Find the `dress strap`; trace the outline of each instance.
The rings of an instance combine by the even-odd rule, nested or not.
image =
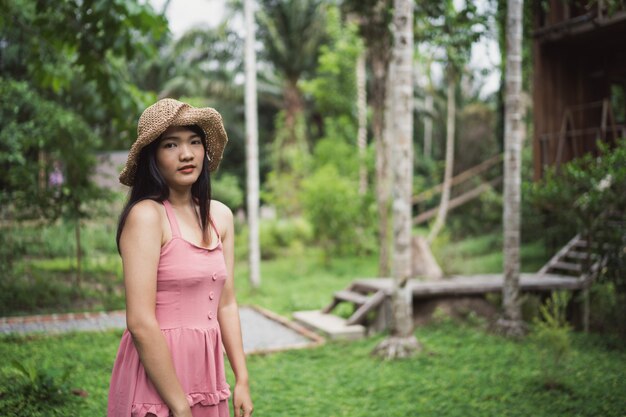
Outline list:
[[[181,236],[179,226],[173,209],[169,201],[164,199],[163,203],[168,219],[172,233],[172,237],[179,237]]]
[[[209,216],[210,223],[213,227],[216,233],[219,242],[220,240],[221,242],[221,238],[218,230],[211,216]]]

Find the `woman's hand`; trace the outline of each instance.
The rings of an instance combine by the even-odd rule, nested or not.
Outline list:
[[[253,410],[253,405],[251,399],[249,387],[247,383],[241,382],[236,382],[233,395],[233,405],[235,413],[235,417],[251,417]]]

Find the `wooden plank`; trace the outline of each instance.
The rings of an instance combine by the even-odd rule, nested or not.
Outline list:
[[[551,264],[551,268],[574,272],[578,273],[582,272],[582,266],[579,264],[571,263],[560,261],[559,262],[555,262]]]
[[[501,176],[481,185],[450,200],[448,208],[449,211],[468,202],[478,197],[483,193],[503,180]],[[436,216],[439,207],[435,207],[420,214],[413,219],[413,225],[418,225]]]
[[[370,297],[356,292],[346,290],[342,290],[334,293],[335,299],[342,301],[346,301],[351,302],[360,306],[366,304],[370,299]]]
[[[470,276],[455,276],[439,281],[428,281],[410,280],[408,284],[416,298],[427,298],[432,296],[451,295],[481,294],[501,291],[503,284],[503,274],[482,274]],[[520,287],[522,291],[548,291],[558,289],[579,289],[583,284],[580,279],[568,276],[553,274],[525,274],[520,275]],[[388,295],[391,293],[393,282],[391,278],[373,278],[369,279],[359,279],[354,282],[355,288],[362,290],[379,290]]]
[[[451,186],[453,186],[463,182],[488,169],[502,160],[504,154],[500,153],[500,154],[495,155],[475,166],[474,166],[452,178],[451,182]],[[414,204],[427,200],[433,196],[441,193],[444,184],[442,183],[424,191],[413,197],[412,202]]]
[[[357,324],[363,321],[368,313],[378,306],[379,304],[383,302],[386,297],[385,291],[377,291],[373,296],[369,297],[368,301],[357,309],[348,320],[346,324],[349,325]]]

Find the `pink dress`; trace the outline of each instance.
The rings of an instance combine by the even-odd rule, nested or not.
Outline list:
[[[174,212],[169,202],[163,201],[172,232],[172,239],[161,248],[157,276],[156,317],[170,350],[176,373],[186,394],[194,417],[229,417],[228,401],[230,389],[226,381],[220,329],[217,314],[220,297],[227,275],[221,240],[218,233],[218,245],[211,250],[194,245],[182,238]],[[108,400],[108,417],[142,417],[147,416],[166,417],[170,415],[169,409],[160,397],[145,371],[134,345],[131,334],[126,329],[122,337],[112,374]]]

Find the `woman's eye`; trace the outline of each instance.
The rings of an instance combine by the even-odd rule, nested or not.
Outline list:
[[[194,139],[191,143],[195,145],[200,144],[202,144],[202,141],[199,139],[195,140]]]
[[[175,146],[176,145],[172,142],[168,142],[170,143],[166,143],[162,146],[165,148],[171,148]]]

